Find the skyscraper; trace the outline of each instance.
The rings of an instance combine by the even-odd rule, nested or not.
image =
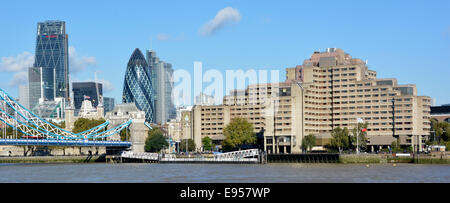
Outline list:
[[[151,51],[147,51],[147,60],[152,77],[152,83],[153,89],[152,98],[154,101],[154,113],[155,123],[159,123],[163,124],[167,122],[167,121],[176,117],[176,109],[173,103],[172,98],[172,92],[174,83],[173,80],[173,72],[172,65],[161,60],[156,56],[156,52],[149,50]]]
[[[55,97],[62,97],[68,100],[69,96],[69,80],[68,75],[69,71],[68,50],[68,36],[66,33],[64,21],[46,21],[44,22],[39,22],[37,28],[37,34],[35,56],[35,62],[34,67],[41,67],[43,91],[42,94],[44,100],[53,101]]]
[[[115,106],[115,99],[111,97],[103,97],[103,100],[104,112],[107,113],[113,110]]]
[[[23,106],[28,109],[30,109],[29,100],[29,86],[27,85],[20,85],[19,88],[19,103]]]
[[[28,87],[29,93],[29,108],[31,109],[35,107],[39,102],[42,97],[43,88],[42,69],[42,68],[35,67],[31,67],[28,71],[29,89]]]
[[[124,83],[123,96],[123,103],[134,103],[140,110],[145,112],[146,122],[154,122],[153,115],[153,101],[151,97],[152,95],[152,80],[148,65],[146,61],[144,56],[140,50],[136,48],[131,56],[127,66]]]

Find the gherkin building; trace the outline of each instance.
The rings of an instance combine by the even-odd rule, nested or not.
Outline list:
[[[135,49],[128,63],[125,75],[123,94],[123,103],[134,103],[140,110],[145,112],[146,122],[153,123],[153,111],[152,92],[151,73],[145,58],[141,51],[139,49]]]

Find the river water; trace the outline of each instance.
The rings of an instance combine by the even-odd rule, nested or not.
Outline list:
[[[390,182],[394,183],[401,182],[441,182],[450,183],[450,165],[396,164],[376,164],[368,166],[364,164],[267,164],[263,165],[251,164],[247,165],[243,164],[164,164],[115,164],[95,163],[93,164],[0,164],[0,183],[20,183],[24,182],[39,183],[148,183],[154,182],[159,183],[304,183],[329,183],[342,182],[346,183],[357,182],[365,183],[378,182]]]

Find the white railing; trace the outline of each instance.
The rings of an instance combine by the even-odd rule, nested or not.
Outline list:
[[[166,162],[237,162],[235,163],[244,162],[258,162],[258,159],[256,158],[210,158],[198,157],[194,157],[192,158],[161,158],[161,160],[159,161]]]
[[[140,159],[153,160],[159,160],[159,154],[155,153],[139,152],[137,152],[125,151],[121,153],[121,157],[126,158]]]
[[[214,155],[215,158],[239,158],[254,157],[259,155],[259,150],[257,149],[251,149],[249,150],[245,150],[230,152],[219,154]]]

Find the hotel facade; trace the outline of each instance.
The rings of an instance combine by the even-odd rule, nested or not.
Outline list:
[[[232,119],[238,117],[244,118],[253,124],[255,133],[264,133],[264,150],[270,153],[301,153],[301,141],[305,135],[314,134],[318,139],[318,145],[328,145],[331,138],[331,131],[336,127],[352,129],[357,125],[358,117],[368,123],[367,135],[368,143],[368,151],[377,151],[382,148],[388,148],[393,142],[398,140],[401,146],[422,150],[425,142],[430,133],[430,109],[431,99],[427,96],[418,96],[416,86],[411,84],[400,85],[395,78],[379,79],[376,72],[369,69],[365,62],[360,59],[355,59],[340,49],[330,48],[323,52],[315,52],[301,65],[286,69],[286,81],[279,83],[249,85],[246,90],[234,90],[224,97],[222,105],[200,106],[194,106],[190,112],[184,112],[190,118],[182,121],[181,128],[189,128],[180,131],[188,134],[180,137],[188,137],[193,138],[199,150],[202,138],[208,136],[218,145],[224,139],[223,130]]]

